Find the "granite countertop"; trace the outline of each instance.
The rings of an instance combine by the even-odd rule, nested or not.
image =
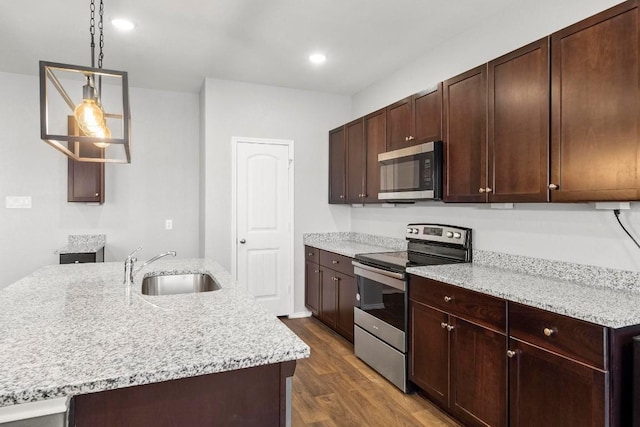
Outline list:
[[[401,239],[349,232],[334,232],[332,233],[312,233],[304,234],[303,241],[305,245],[336,253],[353,258],[356,254],[365,253],[375,253],[404,250],[408,247],[405,239]]]
[[[224,269],[214,261],[198,259],[188,260],[163,259],[146,267],[135,276],[131,292],[127,295],[122,283],[123,268],[121,262],[46,266],[0,291],[0,407],[9,405],[144,384],[288,361],[308,357],[310,348],[272,314],[239,288]],[[160,273],[198,272],[210,273],[223,288],[214,292],[160,296],[145,296],[140,294],[141,281],[145,275]]]
[[[407,273],[432,279],[531,306],[612,328],[619,328],[632,325],[640,324],[640,296],[637,273],[596,267],[488,252],[474,252],[474,258],[479,258],[478,262],[470,263],[408,268]],[[495,258],[504,259],[500,266],[495,265]]]
[[[68,235],[68,245],[53,252],[56,254],[88,253],[95,253],[104,248],[106,244],[106,235],[102,234],[97,235]]]

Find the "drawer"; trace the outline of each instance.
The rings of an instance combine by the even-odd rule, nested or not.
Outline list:
[[[528,306],[509,302],[508,307],[508,313],[510,333],[512,337],[538,346],[542,348],[585,363],[600,369],[607,369],[606,352],[606,338],[607,328],[573,318]]]
[[[308,246],[305,246],[305,260],[310,262],[319,263],[320,259],[319,252],[320,254],[320,250],[316,248]]]
[[[332,252],[321,250],[320,253],[320,265],[334,270],[350,276],[354,276],[354,274],[352,262],[352,258],[337,254]]]
[[[60,254],[60,264],[86,263],[92,263],[96,262],[96,253],[70,253],[68,254]]]
[[[477,324],[491,328],[499,332],[506,333],[506,301],[499,298],[418,276],[410,275],[409,282],[409,298],[423,304],[428,305],[453,315]]]

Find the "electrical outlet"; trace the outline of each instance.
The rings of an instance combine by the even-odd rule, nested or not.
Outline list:
[[[167,219],[165,222],[165,229],[168,230],[172,230],[173,228],[173,223],[172,219]]]
[[[31,196],[6,196],[5,201],[5,207],[12,209],[29,209],[32,207],[32,203]]]

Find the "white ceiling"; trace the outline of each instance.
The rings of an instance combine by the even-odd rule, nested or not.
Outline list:
[[[351,95],[358,92],[443,42],[472,27],[484,18],[529,0],[194,0],[105,0],[105,47],[104,68],[129,71],[130,86],[197,92],[204,78],[208,77]],[[89,0],[0,0],[0,71],[37,75],[39,60],[90,66],[89,33]],[[123,16],[131,19],[138,26],[131,33],[120,33],[111,26],[110,19]],[[323,66],[313,66],[306,58],[314,51],[324,51],[329,59]]]

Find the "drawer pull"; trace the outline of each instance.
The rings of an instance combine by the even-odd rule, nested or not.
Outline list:
[[[447,328],[448,324],[447,326],[447,323],[443,322],[439,325],[444,329]]]
[[[444,295],[444,300],[445,302],[449,302],[453,300],[453,297],[445,296]]]
[[[553,329],[548,328],[544,328],[543,332],[545,336],[549,337],[555,333],[555,330]]]
[[[319,273],[319,270],[314,270],[314,273]]]
[[[308,255],[309,257],[313,256],[313,252],[309,252]]]
[[[516,354],[516,351],[509,350],[507,351],[507,355],[509,358],[513,358]]]
[[[334,260],[332,260],[332,264],[338,264],[339,262],[340,261]]]
[[[447,325],[446,328],[449,332],[453,330],[455,327],[451,325]]]

